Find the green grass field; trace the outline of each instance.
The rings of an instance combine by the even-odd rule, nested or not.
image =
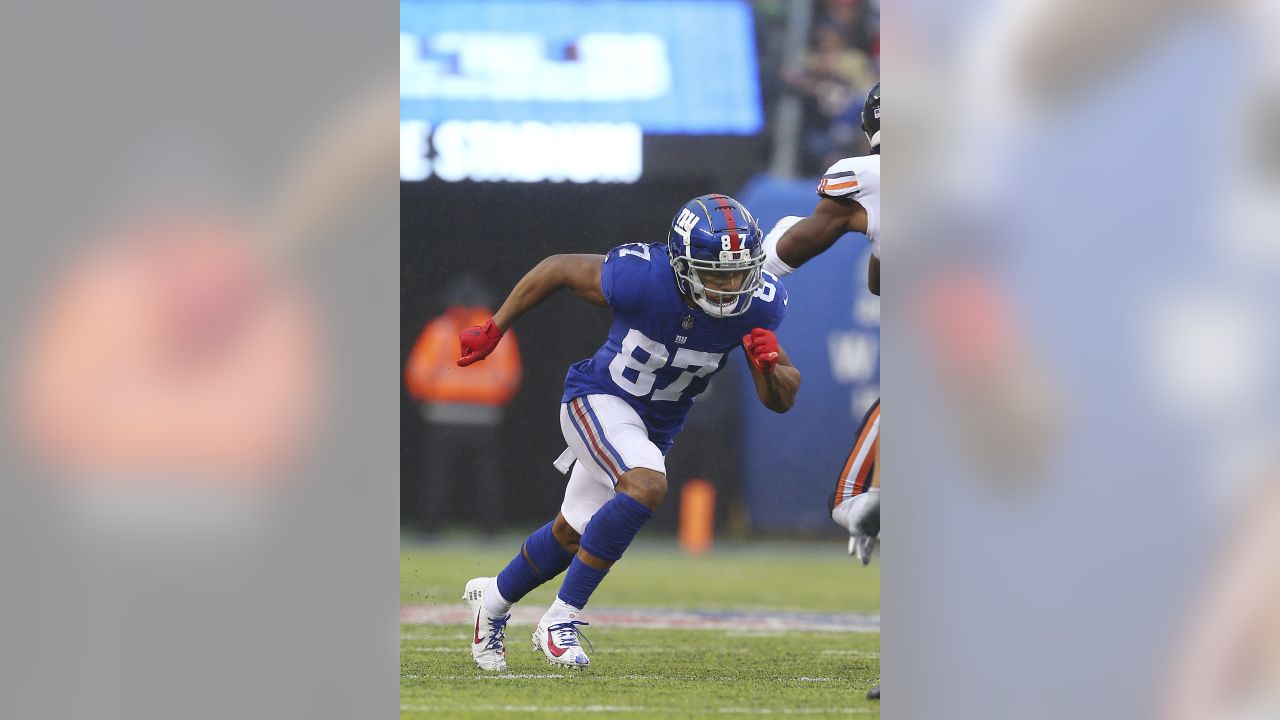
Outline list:
[[[401,713],[403,718],[545,718],[585,714],[624,718],[735,717],[800,714],[809,717],[879,717],[879,703],[865,701],[864,694],[879,678],[879,632],[821,632],[768,629],[652,629],[593,623],[586,631],[593,644],[591,668],[581,673],[554,668],[529,647],[530,624],[513,622],[508,628],[508,673],[484,673],[473,666],[469,652],[470,624],[401,624]],[[602,610],[677,610],[767,613],[879,613],[879,566],[864,568],[846,555],[841,542],[722,544],[703,558],[687,558],[670,541],[644,539],[628,552],[593,597],[585,615]],[[470,577],[496,574],[514,554],[521,538],[512,537],[499,542],[403,542],[401,557],[401,605],[460,609],[463,585]],[[550,603],[559,584],[555,580],[532,593],[519,604],[540,611]]]

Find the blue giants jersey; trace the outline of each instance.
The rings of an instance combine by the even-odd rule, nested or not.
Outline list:
[[[694,397],[704,391],[711,377],[724,366],[732,350],[741,346],[741,338],[755,328],[777,329],[783,319],[787,297],[783,284],[773,274],[763,273],[764,283],[746,312],[736,317],[715,318],[685,304],[676,282],[665,244],[629,244],[614,249],[606,256],[602,271],[602,290],[613,311],[613,322],[606,342],[594,355],[571,366],[566,379],[563,403],[587,394],[606,394],[620,397],[631,405],[643,420],[654,443],[665,453],[683,426]]]

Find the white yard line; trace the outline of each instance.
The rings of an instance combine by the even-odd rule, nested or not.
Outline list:
[[[545,673],[523,674],[502,672],[486,673],[477,673],[473,675],[450,674],[400,675],[401,679],[417,679],[451,681],[471,681],[537,679],[561,679],[571,677],[589,678],[593,676],[576,673]],[[768,682],[834,682],[836,678],[824,677],[806,677],[774,676],[764,680]],[[660,676],[627,674],[604,676],[605,680],[658,680]],[[735,682],[741,679],[731,676],[698,677],[698,681],[721,682]]]
[[[603,609],[589,613],[589,618],[603,626],[667,629],[722,630],[734,637],[767,637],[796,632],[880,632],[880,615],[853,613],[804,613],[785,611],[687,611],[664,609]],[[475,620],[470,612],[461,606],[445,605],[407,605],[401,607],[401,623],[423,625],[465,625]],[[542,617],[542,608],[518,607],[513,610],[511,623],[515,625],[533,625]]]
[[[419,679],[453,681],[543,679],[560,679],[572,677],[589,677],[580,673],[544,673],[522,674],[516,673],[490,673],[470,675],[448,674],[402,675],[401,679]],[[652,680],[659,679],[659,676],[627,674],[625,675],[612,675],[607,677],[608,680]]]
[[[670,712],[671,707],[608,705],[555,706],[545,705],[471,705],[464,708],[470,712],[505,713],[578,713],[599,714],[622,713],[657,713],[662,716]],[[681,714],[713,715],[868,715],[874,712],[869,708],[829,707],[799,708],[754,708],[744,707],[690,708],[681,708]],[[458,711],[457,706],[401,704],[400,708],[402,712],[444,713]]]

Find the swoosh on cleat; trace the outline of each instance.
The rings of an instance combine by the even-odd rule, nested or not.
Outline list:
[[[560,648],[555,645],[554,641],[551,637],[550,632],[548,632],[547,644],[549,652],[555,657],[561,657],[567,649],[564,648]]]
[[[477,644],[484,642],[480,637],[478,631],[479,627],[479,623],[480,609],[477,610],[475,626],[474,643]]]

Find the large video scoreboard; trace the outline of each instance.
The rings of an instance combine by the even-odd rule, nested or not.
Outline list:
[[[402,0],[401,9],[400,62],[401,89],[401,180],[633,183],[644,175],[647,137],[758,136],[764,124],[752,13],[749,3],[734,0],[574,1]],[[724,147],[676,142],[659,145],[682,149],[671,156],[687,159],[686,149]]]

